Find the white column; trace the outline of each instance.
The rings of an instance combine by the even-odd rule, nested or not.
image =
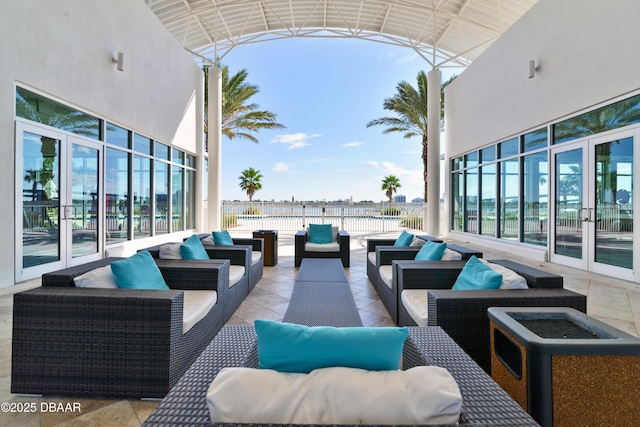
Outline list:
[[[204,191],[205,169],[204,146],[203,140],[204,136],[204,131],[203,127],[204,119],[204,71],[196,95],[196,156],[195,197],[195,205],[190,208],[195,210],[195,228],[197,232],[205,232],[204,201]]]
[[[428,164],[427,176],[428,190],[426,205],[426,219],[425,221],[427,234],[435,237],[439,236],[440,198],[440,109],[441,99],[440,86],[441,74],[439,70],[435,68],[428,72]]]
[[[208,182],[207,209],[207,218],[206,231],[209,232],[221,229],[221,186],[222,140],[221,130],[222,124],[222,109],[221,105],[222,97],[222,72],[219,67],[212,65],[209,70],[208,95]]]

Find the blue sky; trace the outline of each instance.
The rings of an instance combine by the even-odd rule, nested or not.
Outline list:
[[[238,186],[242,170],[252,167],[263,175],[263,189],[255,193],[254,200],[331,200],[344,199],[380,201],[387,198],[381,188],[382,179],[389,174],[400,178],[401,186],[397,194],[405,194],[408,200],[423,196],[421,145],[419,138],[404,139],[401,134],[382,134],[383,126],[366,128],[367,121],[392,114],[382,108],[384,99],[393,95],[398,82],[406,80],[414,84],[419,70],[429,71],[430,66],[411,49],[353,39],[299,39],[295,38],[235,47],[222,61],[234,73],[244,68],[249,71],[248,82],[260,86],[260,93],[251,99],[263,108],[276,113],[278,121],[288,127],[284,129],[258,132],[259,144],[240,139],[230,140],[223,138],[222,183],[223,200],[248,200],[247,195]],[[462,69],[441,69],[444,79]]]

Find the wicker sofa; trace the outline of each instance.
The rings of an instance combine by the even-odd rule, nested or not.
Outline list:
[[[413,260],[421,248],[421,246],[393,246],[395,240],[391,239],[378,239],[367,239],[367,274],[370,281],[384,305],[393,321],[398,324],[399,320],[398,315],[398,303],[400,296],[395,282],[391,283],[391,288],[380,275],[380,266],[391,265],[393,260],[404,260],[409,261]],[[463,260],[469,259],[472,256],[482,257],[482,252],[472,249],[457,245],[448,245],[447,247],[452,250],[459,253]],[[441,240],[425,235],[415,236],[426,241],[441,242]]]
[[[525,278],[530,289],[520,289],[506,290],[502,289],[465,291],[461,290],[450,290],[467,261],[394,261],[394,283],[397,283],[399,295],[406,289],[428,289],[428,325],[441,327],[468,354],[487,372],[490,372],[490,345],[489,324],[487,308],[494,307],[556,306],[573,308],[586,313],[586,296],[563,288],[563,277],[557,275],[519,264],[509,260],[491,260],[514,271]],[[412,326],[416,325],[399,297],[398,301],[399,325]]]
[[[231,317],[246,297],[250,291],[249,282],[250,284],[252,246],[246,245],[229,246],[227,245],[203,245],[210,259],[219,261],[230,260],[230,266],[239,266],[244,268],[244,273],[240,279],[236,281],[232,280],[229,287],[225,307],[225,322]],[[170,261],[159,259],[159,253],[161,245],[147,248],[159,266],[165,261]],[[202,260],[194,260],[199,263]],[[230,276],[235,276],[231,273]],[[208,262],[208,260],[203,261]]]
[[[42,287],[14,294],[13,314],[11,393],[106,397],[161,398],[168,392],[225,324],[224,306],[227,294],[229,261],[191,262],[187,260],[161,260],[158,266],[170,290],[154,290],[75,288],[73,278],[98,267],[105,266],[119,258],[109,258],[43,275]],[[217,290],[217,301],[204,317],[183,334],[183,314],[184,290]]]
[[[339,250],[327,252],[325,251],[315,251],[307,250],[306,246],[309,239],[309,232],[306,230],[299,230],[294,237],[294,247],[295,257],[294,261],[295,267],[300,267],[303,258],[340,258],[344,267],[349,267],[350,263],[350,236],[347,231],[341,230],[338,231],[337,242],[339,245]]]

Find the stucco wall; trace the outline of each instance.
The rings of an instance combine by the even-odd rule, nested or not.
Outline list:
[[[620,0],[604,3],[599,0],[540,0],[537,4],[492,45],[447,88],[446,95],[446,136],[445,151],[447,159],[465,152],[536,128],[557,119],[630,92],[640,89],[640,58],[637,45],[640,38],[640,27],[637,22],[640,12],[640,3],[636,0]],[[541,68],[534,79],[528,79],[528,62],[533,59],[540,62]]]
[[[0,69],[0,165],[6,184],[0,187],[0,200],[10,201],[15,199],[14,113],[15,83],[21,83],[143,134],[195,153],[201,123],[196,114],[198,103],[202,102],[201,71],[188,54],[160,23],[142,0],[59,0],[53,1],[21,0],[3,3],[0,15],[0,52],[2,59]],[[1,232],[0,253],[13,255],[15,245],[13,231],[15,224],[14,209],[6,205],[0,212]],[[0,288],[13,284],[15,256],[0,256]],[[120,73],[110,59],[119,52],[125,53],[125,71]]]

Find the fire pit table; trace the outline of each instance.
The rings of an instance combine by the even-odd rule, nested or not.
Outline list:
[[[488,309],[491,340],[491,370],[493,379],[543,426],[564,426],[587,425],[591,426],[636,425],[640,422],[640,346],[640,339],[621,331],[571,308],[555,307],[523,308],[499,308],[493,307]]]

